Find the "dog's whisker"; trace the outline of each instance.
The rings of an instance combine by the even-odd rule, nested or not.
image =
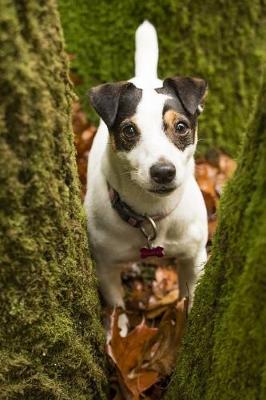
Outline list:
[[[134,174],[132,175],[136,174],[137,170],[126,170],[128,171],[121,172],[120,175],[127,175]]]
[[[205,141],[206,142],[207,141],[208,143],[209,139],[205,138],[200,138],[199,137],[198,142],[201,141]]]
[[[120,175],[131,175],[131,171],[123,171],[125,172],[121,172]]]
[[[131,171],[132,175],[134,175],[138,177],[140,176],[138,175],[140,175],[138,171]]]

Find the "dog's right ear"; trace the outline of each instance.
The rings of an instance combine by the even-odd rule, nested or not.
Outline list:
[[[124,81],[122,82],[112,83],[108,83],[100,85],[89,90],[89,97],[92,105],[98,114],[103,120],[106,124],[108,128],[111,128],[115,120],[118,111],[119,101],[121,94],[129,88],[135,86],[129,82]]]
[[[178,77],[166,78],[163,83],[163,86],[174,91],[178,97],[184,107],[190,114],[201,113],[204,107],[204,101],[206,97],[207,93],[207,88],[208,86],[206,81],[202,79],[198,78],[188,77],[184,77],[176,76]]]

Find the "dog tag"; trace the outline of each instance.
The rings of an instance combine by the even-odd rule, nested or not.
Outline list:
[[[159,258],[164,256],[164,248],[160,246],[156,246],[158,247],[144,247],[140,249],[140,256],[143,260],[144,259],[148,257],[159,257]]]
[[[140,255],[141,259],[144,259],[148,257],[159,257],[159,258],[164,256],[164,248],[160,246],[152,247],[152,242],[156,239],[157,233],[157,228],[155,223],[153,219],[150,217],[146,215],[146,219],[149,224],[152,231],[151,233],[148,233],[144,225],[140,226],[140,229],[147,241],[147,247],[144,247],[140,249]]]

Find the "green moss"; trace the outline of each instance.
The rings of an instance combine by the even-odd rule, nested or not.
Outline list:
[[[266,260],[265,256],[266,240],[266,116],[265,108],[266,98],[266,82],[258,100],[257,111],[249,128],[239,160],[239,166],[234,177],[228,185],[222,199],[220,211],[220,221],[210,260],[206,267],[206,272],[196,291],[195,305],[191,315],[179,360],[166,399],[193,400],[210,400],[218,398],[222,400],[264,400],[266,395],[266,383],[265,379],[266,363]]]
[[[180,74],[204,77],[209,83],[209,95],[206,110],[200,121],[200,134],[199,151],[203,153],[209,146],[217,146],[235,156],[243,133],[246,129],[250,114],[253,110],[261,83],[265,36],[263,20],[266,12],[265,2],[257,0],[234,1],[224,0],[199,2],[190,0],[177,1],[169,0],[149,0],[143,1],[133,0],[109,1],[59,0],[59,7],[67,45],[68,52],[74,55],[71,68],[82,78],[82,83],[77,89],[79,94],[84,101],[84,108],[88,109],[86,94],[89,87],[103,82],[128,79],[134,75],[134,36],[136,28],[145,19],[151,20],[158,32],[160,49],[159,74],[163,77]],[[90,116],[96,118],[90,110]]]
[[[70,118],[72,93],[67,74],[68,67],[64,53],[61,31],[55,1],[13,0],[4,0],[1,5],[0,26],[0,242],[0,393],[1,399],[58,399],[105,399],[104,390],[106,382],[104,366],[104,336],[99,317],[99,307],[93,268],[90,259],[87,240],[85,219],[80,199]]]

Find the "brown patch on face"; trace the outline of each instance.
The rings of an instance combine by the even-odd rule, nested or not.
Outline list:
[[[121,121],[119,125],[118,123],[111,132],[112,143],[115,150],[128,152],[134,147],[135,147],[139,140],[140,136],[140,131],[136,123],[136,119],[134,115],[131,117]]]
[[[167,109],[163,115],[163,123],[165,132],[168,137],[179,150],[183,151],[188,146],[194,143],[195,137],[195,132],[196,128],[195,121],[191,121],[186,115],[178,112],[172,109]],[[184,126],[184,130],[179,130],[178,127],[181,127]]]
[[[179,113],[174,110],[169,110],[165,112],[163,120],[166,125],[166,126],[171,127],[180,119],[182,118],[182,114]]]

